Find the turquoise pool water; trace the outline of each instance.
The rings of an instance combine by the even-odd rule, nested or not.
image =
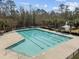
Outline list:
[[[13,45],[9,47],[8,48],[19,53],[20,53],[30,56],[36,56],[46,51],[50,48],[52,48],[58,45],[63,42],[70,40],[71,38],[64,36],[59,35],[54,33],[48,32],[38,29],[27,29],[18,31],[17,32],[25,38],[24,40]]]

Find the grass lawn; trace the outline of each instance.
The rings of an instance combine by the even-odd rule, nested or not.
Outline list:
[[[72,58],[73,59],[79,59],[79,52],[77,55]]]

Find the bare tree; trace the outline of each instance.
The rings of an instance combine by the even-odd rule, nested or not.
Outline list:
[[[15,9],[15,5],[16,6],[14,1],[12,0],[7,0],[6,3],[6,8],[9,10],[7,10],[10,15],[13,16],[14,16]]]

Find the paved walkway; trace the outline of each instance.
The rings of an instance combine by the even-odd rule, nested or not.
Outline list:
[[[21,37],[18,33],[14,32],[10,32],[12,33],[8,33],[4,34],[1,38],[0,36],[0,49],[3,49],[12,45],[15,43],[19,42],[19,41],[23,40],[22,35]]]

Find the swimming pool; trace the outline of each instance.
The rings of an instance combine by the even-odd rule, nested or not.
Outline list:
[[[30,29],[25,29],[17,31],[17,33],[18,33],[24,37],[24,40],[21,41],[7,48],[9,49],[17,52],[18,53],[22,53],[29,56],[36,56],[46,51],[50,48],[53,48],[58,45],[71,39],[72,38],[68,37],[56,34],[57,33],[49,32],[39,29],[35,28],[28,28]]]

